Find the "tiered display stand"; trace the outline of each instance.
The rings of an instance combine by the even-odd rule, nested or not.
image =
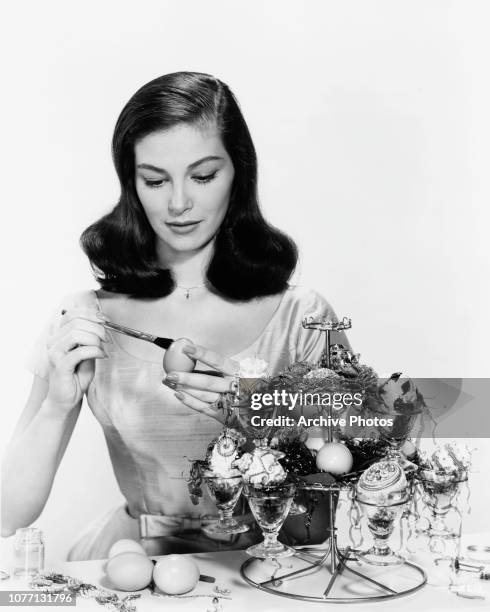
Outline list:
[[[297,547],[295,555],[284,559],[268,561],[276,564],[276,568],[270,578],[260,582],[253,576],[258,560],[250,557],[241,567],[240,572],[242,577],[249,585],[272,594],[299,600],[326,603],[351,603],[389,600],[411,594],[423,587],[427,581],[426,572],[419,566],[407,561],[394,566],[376,566],[360,562],[356,555],[357,551],[350,548],[340,549],[337,540],[336,513],[336,499],[339,493],[346,485],[340,482],[329,485],[304,485],[301,489],[321,491],[329,497],[329,527],[327,531],[327,547],[323,549]],[[325,333],[325,348],[322,367],[330,367],[331,332],[345,330],[351,328],[351,319],[345,318],[338,323],[324,319],[318,320],[308,317],[303,320],[303,327],[311,329],[316,329]],[[288,562],[301,567],[292,571],[280,572]],[[386,573],[394,577],[395,572],[399,581],[386,584]],[[343,581],[343,589],[337,595],[334,588],[338,581]],[[330,426],[327,430],[327,441],[332,442],[332,432]],[[315,595],[311,594],[319,586],[325,590]],[[350,574],[354,580],[348,581],[346,574]],[[377,579],[381,571],[384,578]],[[328,407],[329,417],[332,410]]]

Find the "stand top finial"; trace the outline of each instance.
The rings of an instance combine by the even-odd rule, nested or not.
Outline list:
[[[340,321],[336,321],[329,319],[326,317],[315,317],[312,315],[308,315],[303,318],[302,323],[303,328],[308,329],[316,329],[322,331],[343,331],[352,327],[351,318],[345,317]]]

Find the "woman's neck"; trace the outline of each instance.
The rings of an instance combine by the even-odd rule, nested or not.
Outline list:
[[[206,272],[213,250],[213,240],[203,248],[192,252],[178,252],[174,251],[170,252],[165,247],[165,245],[157,246],[157,254],[162,266],[171,270],[176,285],[182,287],[192,287],[203,286],[206,281]]]

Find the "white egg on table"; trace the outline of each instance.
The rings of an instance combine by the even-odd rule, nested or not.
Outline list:
[[[184,555],[170,554],[158,560],[153,570],[153,579],[157,587],[163,592],[170,595],[177,595],[186,593],[194,589],[199,580],[200,572],[196,563],[190,558]]]
[[[138,542],[134,540],[130,539],[120,539],[113,544],[109,550],[108,557],[109,559],[121,553],[126,552],[138,552],[146,556],[146,553],[142,545]]]
[[[319,450],[316,457],[316,466],[322,471],[327,472],[333,475],[340,475],[348,473],[351,469],[353,465],[353,458],[352,454],[345,444],[337,442],[327,442]]]
[[[107,576],[112,586],[117,590],[128,591],[140,590],[148,586],[151,580],[153,571],[153,563],[147,556],[137,552],[122,552],[108,560],[105,568]]]
[[[184,353],[182,349],[187,345],[193,342],[185,338],[179,338],[173,342],[166,351],[163,360],[163,366],[166,373],[177,371],[189,372],[193,372],[196,362],[196,361]]]

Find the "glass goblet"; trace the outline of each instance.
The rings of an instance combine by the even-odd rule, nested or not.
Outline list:
[[[357,499],[358,503],[367,517],[368,523],[368,527],[374,539],[373,546],[368,550],[359,554],[359,558],[368,564],[382,566],[397,565],[403,563],[405,560],[401,555],[394,552],[389,546],[388,541],[393,532],[396,519],[400,517],[408,504],[408,500],[402,500],[389,505],[379,505],[374,503],[370,503]]]
[[[454,531],[446,524],[446,518],[450,510],[454,508],[454,501],[460,487],[460,484],[468,479],[468,475],[466,471],[447,472],[430,469],[421,469],[418,474],[423,493],[423,500],[429,509],[432,517],[429,528],[424,532],[431,537],[440,538],[450,538],[454,536]]]
[[[210,495],[217,507],[219,516],[219,520],[203,527],[202,530],[206,535],[221,534],[233,534],[244,533],[250,529],[245,523],[240,523],[233,518],[233,511],[239,498],[243,488],[243,477],[239,471],[236,475],[228,476],[219,476],[209,471],[205,471],[203,477]]]
[[[267,485],[261,485],[249,483],[244,483],[244,492],[252,512],[264,535],[264,541],[250,547],[246,551],[249,555],[259,558],[274,558],[294,555],[295,550],[277,541],[278,534],[288,514],[296,492],[296,485],[292,483],[283,483]]]

